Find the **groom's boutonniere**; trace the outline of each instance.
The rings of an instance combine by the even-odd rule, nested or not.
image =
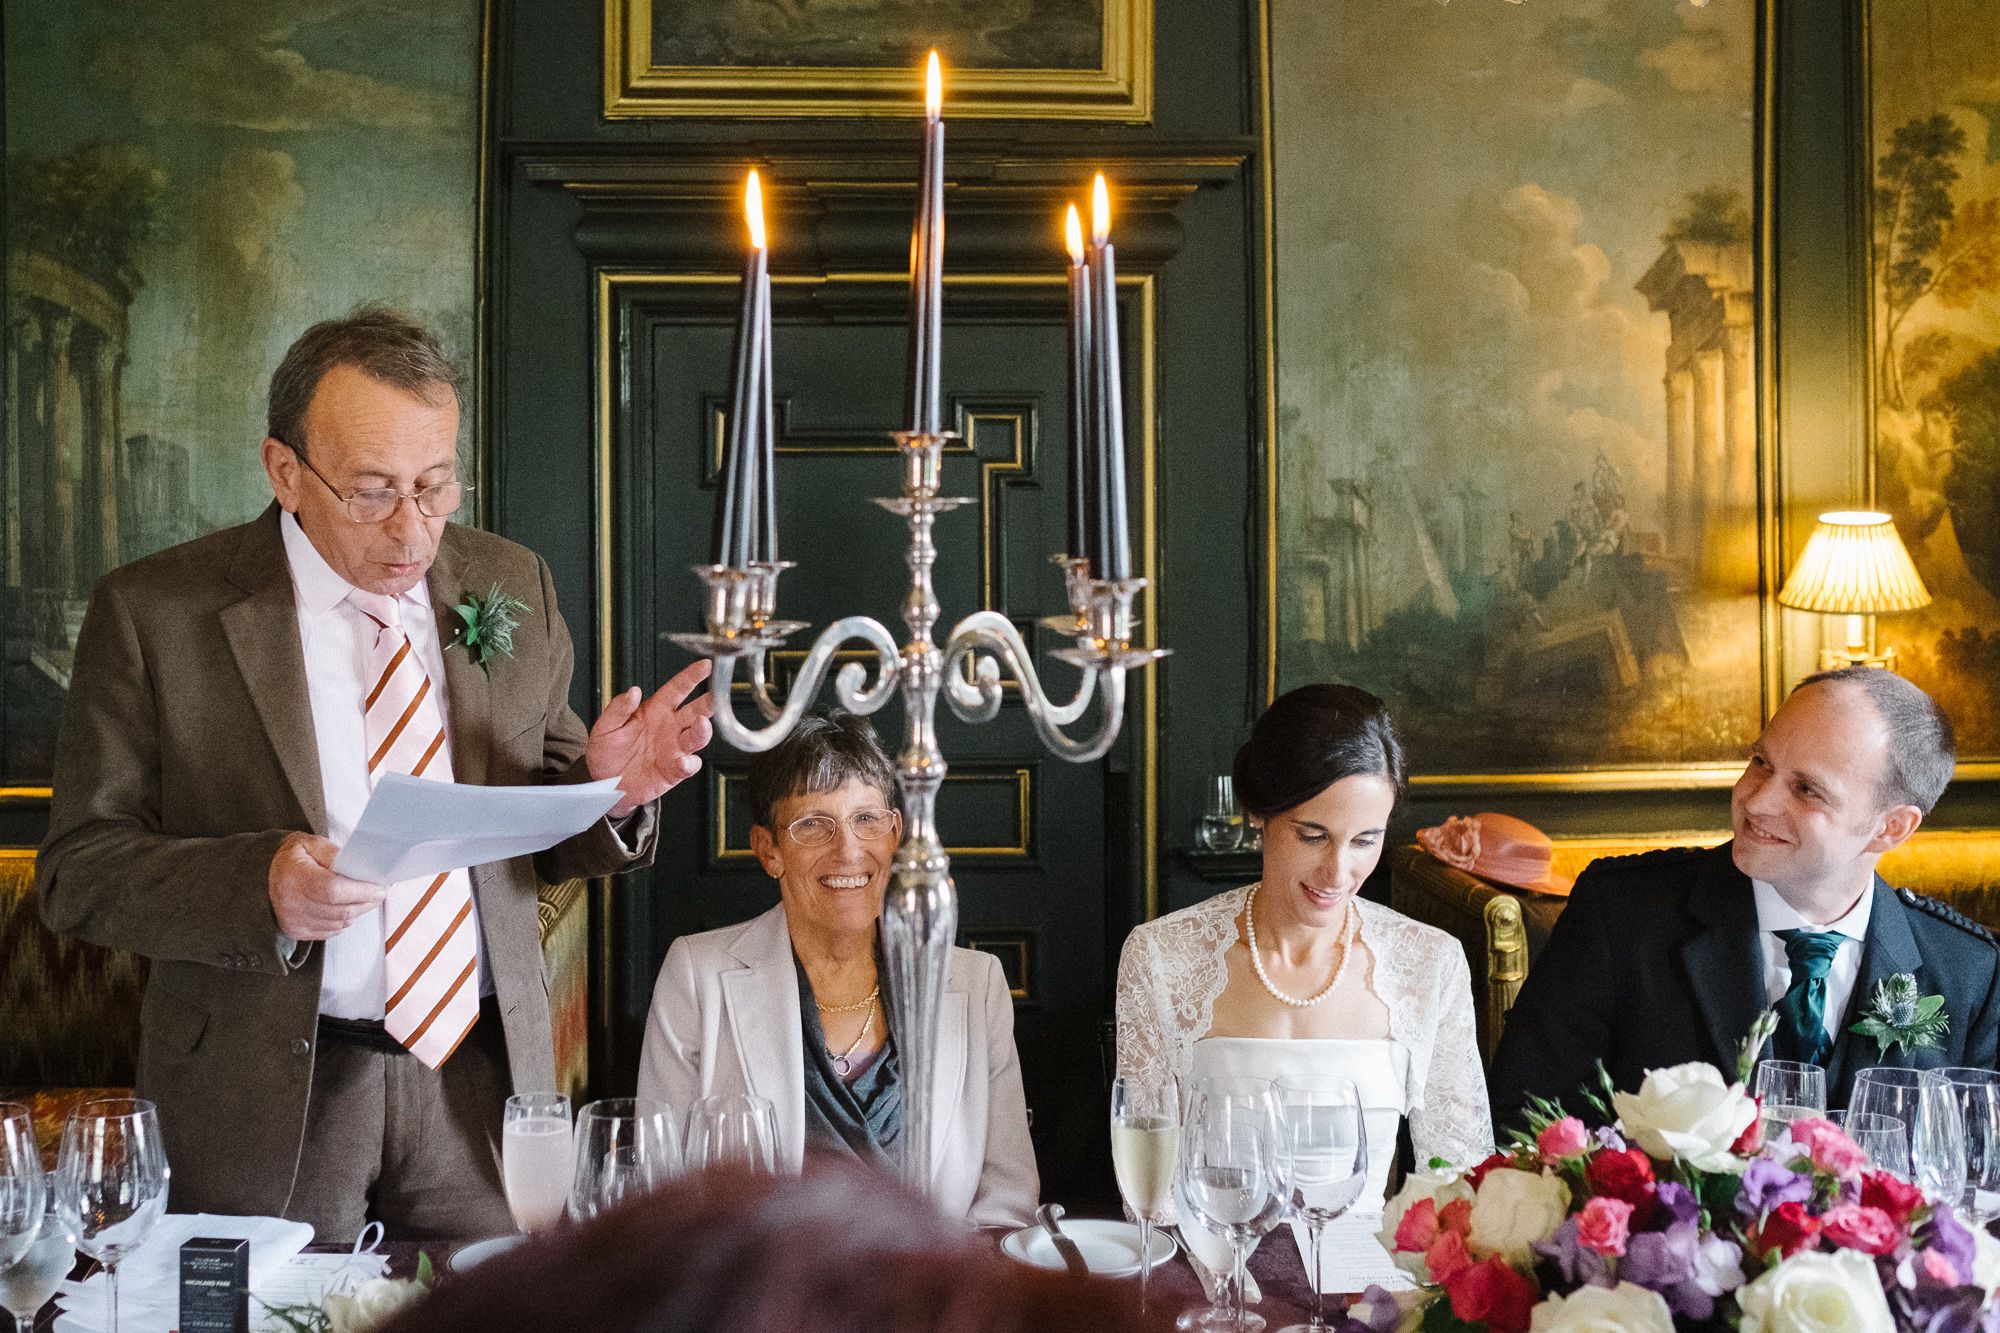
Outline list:
[[[1940,1038],[1948,1032],[1949,1017],[1942,1012],[1945,998],[1941,995],[1920,996],[1914,976],[1909,973],[1898,973],[1877,984],[1870,1006],[1850,1029],[1853,1033],[1875,1039],[1884,1058],[1899,1045],[1907,1052],[1942,1046]]]
[[[504,591],[496,582],[484,596],[468,592],[453,609],[462,623],[457,637],[450,646],[463,646],[471,660],[490,677],[494,656],[512,656],[512,636],[522,616],[531,609],[526,602]]]

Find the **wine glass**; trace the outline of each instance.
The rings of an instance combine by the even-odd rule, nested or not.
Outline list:
[[[71,1111],[62,1132],[57,1175],[58,1207],[80,1250],[105,1268],[107,1293],[106,1333],[118,1333],[118,1265],[147,1239],[166,1208],[170,1178],[156,1106],[148,1100],[121,1098],[89,1101]]]
[[[1930,1199],[1956,1199],[1963,1186],[1965,1171],[1964,1137],[1956,1107],[1943,1081],[1921,1070],[1876,1065],[1860,1070],[1855,1078],[1849,1106],[1850,1112],[1886,1115],[1901,1122],[1906,1136],[1908,1169],[1898,1174],[1923,1188]]]
[[[1866,1155],[1872,1168],[1909,1180],[1911,1174],[1909,1130],[1901,1119],[1876,1112],[1856,1111],[1849,1109],[1838,1123],[1846,1134]]]
[[[562,1093],[529,1093],[512,1095],[506,1100],[503,1122],[503,1179],[509,1208],[519,1229],[531,1234],[552,1228],[561,1218],[570,1188],[573,1158],[569,1098]]]
[[[5,1268],[19,1258],[33,1242],[45,1210],[47,1185],[28,1107],[19,1103],[0,1101],[0,1268]]]
[[[775,1170],[775,1114],[771,1101],[753,1094],[731,1094],[701,1098],[690,1110],[687,1140],[687,1161],[697,1169],[724,1164],[740,1164],[756,1171],[769,1172]]]
[[[1957,1110],[1964,1141],[1966,1172],[1957,1211],[1973,1225],[1982,1227],[2000,1212],[2000,1072],[1981,1067],[1944,1067],[1929,1072],[1942,1081],[1945,1091]]]
[[[579,1113],[576,1131],[575,1167],[569,1203],[570,1215],[577,1220],[587,1219],[627,1198],[650,1191],[670,1178],[679,1165],[679,1144],[672,1113],[661,1105],[628,1097],[589,1102]]]
[[[1172,1188],[1179,1161],[1181,1132],[1179,1082],[1173,1074],[1165,1073],[1152,1078],[1123,1074],[1114,1081],[1111,1097],[1111,1138],[1115,1175],[1123,1199],[1139,1223],[1141,1235],[1140,1309],[1147,1308],[1154,1224],[1172,1220]]]
[[[1343,1214],[1358,1198],[1367,1178],[1369,1163],[1365,1114],[1356,1085],[1349,1079],[1331,1078],[1320,1081],[1281,1079],[1275,1088],[1285,1148],[1285,1178],[1287,1201],[1294,1213],[1305,1221],[1312,1249],[1311,1275],[1313,1304],[1309,1323],[1288,1326],[1282,1333],[1324,1333],[1328,1329],[1323,1310],[1321,1240],[1325,1224]]]
[[[1752,1091],[1759,1104],[1764,1137],[1768,1140],[1778,1137],[1792,1120],[1813,1116],[1825,1116],[1827,1109],[1826,1071],[1817,1064],[1765,1059],[1757,1064]]]
[[[1197,1224],[1228,1239],[1232,1250],[1232,1306],[1223,1323],[1204,1321],[1203,1327],[1226,1329],[1233,1333],[1258,1333],[1266,1321],[1244,1309],[1244,1282],[1249,1249],[1285,1214],[1284,1147],[1270,1085],[1266,1080],[1206,1079],[1197,1083],[1189,1099],[1183,1135],[1180,1181],[1184,1198]]]
[[[41,1308],[51,1299],[74,1265],[76,1239],[74,1230],[63,1220],[53,1187],[47,1193],[47,1206],[32,1244],[11,1266],[0,1267],[0,1306],[13,1316],[18,1333],[29,1333]]]

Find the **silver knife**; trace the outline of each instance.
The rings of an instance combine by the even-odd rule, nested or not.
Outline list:
[[[1065,1215],[1062,1205],[1050,1203],[1042,1205],[1037,1209],[1036,1216],[1038,1223],[1048,1234],[1070,1273],[1079,1276],[1088,1276],[1090,1271],[1078,1245],[1060,1229],[1059,1219]]]

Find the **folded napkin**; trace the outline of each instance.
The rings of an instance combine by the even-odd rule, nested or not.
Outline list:
[[[254,1298],[314,1236],[310,1225],[272,1217],[249,1217],[207,1214],[169,1214],[161,1218],[150,1237],[122,1261],[119,1267],[120,1323],[125,1330],[170,1330],[178,1324],[180,1246],[191,1238],[247,1239],[250,1243],[250,1283],[253,1312],[258,1308]],[[57,1333],[104,1333],[108,1279],[101,1270],[80,1282],[66,1280],[55,1295],[60,1311],[56,1326]]]

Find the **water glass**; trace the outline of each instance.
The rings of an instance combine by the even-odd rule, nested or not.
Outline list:
[[[1958,1114],[1963,1135],[1966,1173],[1957,1211],[1971,1225],[1983,1227],[2000,1213],[2000,1072],[1981,1067],[1948,1067],[1927,1071],[1939,1079]]]
[[[1198,830],[1198,842],[1202,848],[1212,851],[1232,851],[1241,849],[1246,822],[1235,800],[1232,776],[1222,775],[1209,778],[1206,803]]]
[[[1764,1136],[1767,1141],[1780,1135],[1792,1120],[1813,1116],[1825,1116],[1827,1109],[1826,1071],[1816,1064],[1765,1059],[1756,1066],[1752,1091],[1759,1103]]]
[[[1287,1201],[1293,1214],[1306,1223],[1312,1250],[1312,1311],[1309,1323],[1290,1326],[1281,1333],[1324,1333],[1328,1329],[1323,1310],[1321,1242],[1325,1224],[1343,1214],[1360,1196],[1370,1167],[1364,1108],[1354,1081],[1336,1078],[1308,1081],[1287,1078],[1278,1082],[1276,1092],[1284,1140]]]
[[[1908,1142],[1909,1171],[1897,1174],[1919,1186],[1934,1201],[1955,1201],[1962,1191],[1966,1173],[1964,1133],[1958,1111],[1944,1080],[1927,1071],[1889,1066],[1864,1067],[1855,1077],[1849,1107],[1851,1112],[1887,1115],[1902,1122]]]
[[[107,1293],[106,1333],[118,1333],[118,1265],[147,1239],[166,1210],[170,1178],[156,1106],[141,1099],[104,1099],[83,1103],[71,1112],[63,1128],[57,1172],[58,1205],[64,1223],[73,1231],[78,1249],[105,1268]]]
[[[1179,1081],[1171,1072],[1155,1076],[1121,1075],[1114,1081],[1111,1099],[1111,1134],[1115,1175],[1124,1202],[1138,1221],[1141,1232],[1141,1310],[1147,1306],[1154,1224],[1173,1220],[1172,1189],[1179,1162],[1181,1134]]]
[[[1908,1181],[1911,1175],[1909,1152],[1910,1139],[1907,1125],[1899,1118],[1879,1113],[1849,1110],[1837,1121],[1849,1138],[1866,1154],[1870,1166]]]
[[[1284,1144],[1270,1082],[1265,1080],[1216,1078],[1197,1081],[1190,1095],[1184,1125],[1179,1188],[1195,1223],[1229,1240],[1232,1251],[1231,1307],[1221,1321],[1202,1315],[1198,1326],[1240,1333],[1257,1333],[1266,1321],[1244,1309],[1244,1288],[1248,1250],[1286,1214]]]
[[[74,1267],[76,1245],[75,1232],[63,1219],[52,1187],[39,1230],[25,1252],[9,1266],[0,1267],[0,1307],[12,1315],[19,1333],[33,1329],[36,1317]]]
[[[776,1131],[774,1108],[769,1100],[751,1093],[703,1097],[690,1109],[687,1138],[687,1162],[695,1169],[727,1164],[746,1166],[755,1171],[774,1172]]]
[[[505,1105],[502,1139],[503,1180],[509,1207],[516,1224],[526,1234],[551,1229],[561,1218],[569,1195],[574,1158],[568,1096],[552,1092],[510,1095]]]
[[[28,1107],[18,1102],[0,1102],[0,1269],[11,1265],[29,1248],[38,1230],[46,1207],[47,1185]]]
[[[651,1191],[669,1179],[679,1168],[680,1152],[673,1114],[665,1106],[628,1097],[591,1102],[579,1112],[575,1138],[575,1167],[569,1202],[571,1218],[586,1220],[625,1199]]]

